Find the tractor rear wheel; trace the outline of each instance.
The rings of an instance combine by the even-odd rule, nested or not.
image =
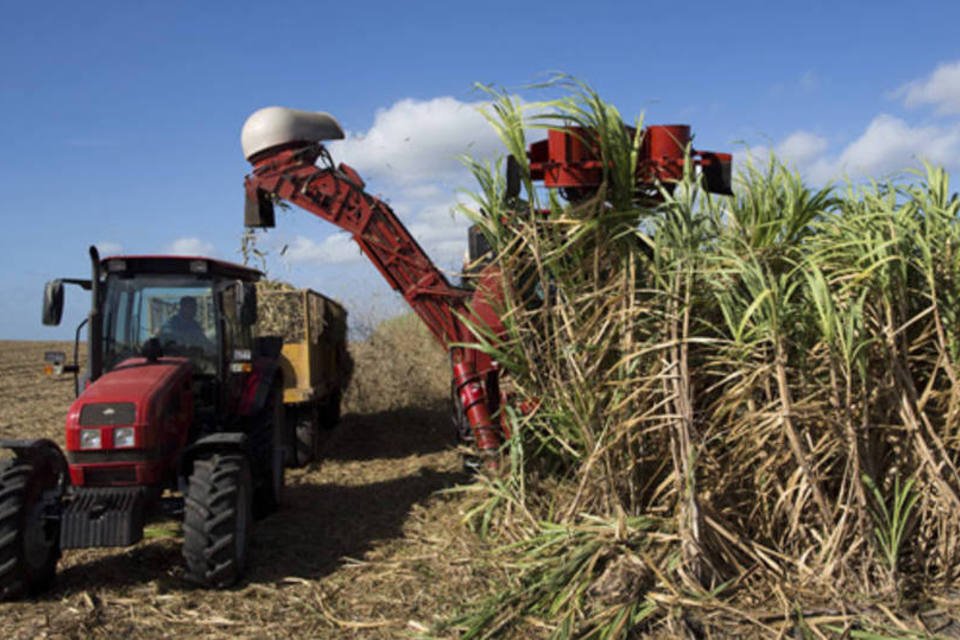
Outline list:
[[[255,477],[253,499],[255,518],[262,518],[274,512],[279,508],[285,483],[285,430],[284,407],[282,399],[282,391],[276,387],[270,394],[264,406],[254,419],[251,441]]]
[[[0,463],[0,601],[38,593],[47,588],[54,579],[57,561],[61,557],[58,521],[46,518],[43,492],[56,486],[57,480],[52,469],[39,460],[34,463],[28,463],[18,458]]]
[[[208,458],[195,460],[185,500],[183,555],[186,561],[188,578],[206,587],[219,588],[228,587],[238,580],[245,568],[252,524],[252,486],[249,465],[245,456],[233,454],[215,454]]]

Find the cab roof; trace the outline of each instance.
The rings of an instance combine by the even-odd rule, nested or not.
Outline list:
[[[202,256],[158,255],[115,255],[101,259],[101,265],[105,273],[186,274],[206,275],[255,282],[263,276],[261,271],[238,264]]]

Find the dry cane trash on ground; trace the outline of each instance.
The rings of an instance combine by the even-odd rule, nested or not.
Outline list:
[[[490,571],[471,562],[479,541],[462,529],[459,500],[436,493],[466,480],[449,424],[447,360],[414,317],[401,317],[374,332],[374,340],[398,351],[388,375],[401,376],[413,366],[427,372],[405,389],[397,380],[385,394],[366,393],[384,369],[363,344],[357,350],[356,385],[345,399],[343,424],[327,436],[323,461],[306,469],[290,471],[284,509],[256,525],[247,577],[236,588],[221,592],[196,589],[181,576],[179,524],[170,520],[149,525],[145,541],[129,549],[66,551],[53,589],[37,599],[0,604],[3,638],[236,637],[396,638],[420,633],[457,611],[467,599],[483,592]],[[73,396],[72,378],[50,379],[41,374],[44,350],[72,350],[72,344],[0,341],[0,437],[49,437],[62,444],[65,413]]]

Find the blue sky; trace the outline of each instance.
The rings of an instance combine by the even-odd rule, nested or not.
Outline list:
[[[67,318],[59,329],[39,325],[42,282],[57,276],[85,276],[87,245],[128,253],[204,252],[236,261],[242,227],[242,178],[248,169],[239,147],[239,130],[247,114],[272,104],[332,112],[350,134],[332,148],[336,159],[354,165],[367,179],[369,189],[388,200],[440,265],[453,267],[462,251],[465,223],[448,214],[457,188],[472,186],[457,160],[460,153],[496,153],[496,141],[475,110],[484,97],[472,88],[477,81],[517,90],[555,70],[572,74],[591,84],[630,118],[644,111],[648,122],[692,123],[699,147],[740,153],[743,144],[779,150],[815,183],[840,175],[885,175],[927,156],[957,174],[960,163],[960,55],[956,35],[960,2],[684,2],[420,3],[224,2],[4,2],[0,33],[0,210],[5,225],[0,250],[7,277],[0,281],[0,338],[54,339],[71,336],[89,301],[77,290],[67,291]],[[300,211],[284,214],[260,244],[272,252],[270,275],[339,296],[356,315],[376,316],[399,304],[379,276],[333,228]]]

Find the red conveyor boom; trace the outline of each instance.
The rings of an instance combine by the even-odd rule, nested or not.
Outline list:
[[[471,341],[471,335],[456,316],[466,314],[465,302],[470,292],[451,285],[441,271],[437,268],[387,204],[364,190],[364,182],[354,170],[346,165],[318,167],[314,164],[318,157],[327,156],[320,146],[283,150],[254,162],[254,172],[246,178],[247,197],[256,198],[258,190],[274,195],[350,232],[363,253],[375,266],[393,289],[399,292],[426,324],[433,335],[448,350],[453,342]]]
[[[444,348],[450,351],[454,365],[455,383],[480,452],[492,460],[501,443],[499,435],[492,423],[485,390],[477,370],[483,354],[455,345],[475,341],[473,334],[460,318],[472,315],[466,304],[471,292],[452,286],[385,202],[367,193],[362,180],[352,168],[344,164],[335,167],[324,148],[318,144],[272,149],[251,159],[255,170],[244,179],[248,202],[263,202],[265,198],[278,197],[350,232],[364,254],[393,288],[401,294]],[[315,164],[318,159],[325,161],[324,167]]]

